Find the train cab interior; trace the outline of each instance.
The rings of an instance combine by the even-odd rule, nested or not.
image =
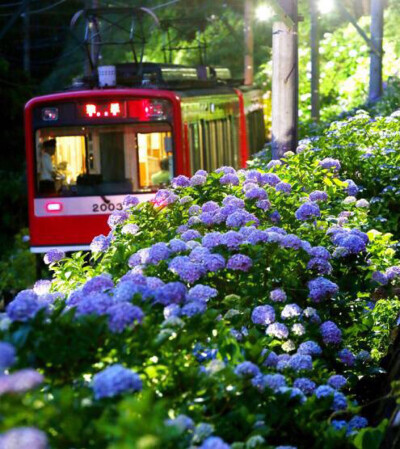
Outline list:
[[[174,166],[171,128],[167,125],[137,125],[123,124],[119,125],[59,127],[41,129],[36,132],[36,138],[37,196],[72,196],[126,194],[133,192],[151,192],[167,184],[174,175]],[[47,149],[54,144],[54,148],[51,152]]]

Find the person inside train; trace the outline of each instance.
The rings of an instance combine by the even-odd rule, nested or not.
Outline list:
[[[40,173],[39,192],[42,194],[52,194],[56,193],[55,180],[56,173],[53,165],[52,158],[54,156],[56,149],[56,139],[51,139],[43,142],[41,150]]]
[[[169,164],[169,159],[167,158],[163,158],[165,159],[160,160],[160,171],[157,172],[152,175],[151,178],[152,185],[159,185],[166,184],[170,181],[171,175],[170,177]]]

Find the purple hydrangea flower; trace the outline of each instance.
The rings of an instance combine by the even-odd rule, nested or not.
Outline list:
[[[288,329],[284,324],[280,323],[276,322],[278,323],[273,323],[268,326],[266,330],[266,334],[273,337],[280,339],[285,339],[287,338],[289,334],[289,330]]]
[[[207,177],[200,174],[196,174],[190,178],[190,184],[192,187],[196,186],[200,186],[204,185],[207,181]]]
[[[179,317],[181,314],[181,307],[177,304],[170,304],[164,308],[163,313],[165,319],[168,319],[172,317]]]
[[[297,372],[300,371],[307,371],[312,370],[312,359],[310,355],[296,354],[295,354],[290,358],[289,363],[289,367],[295,371]]]
[[[31,427],[18,427],[10,430],[0,435],[0,449],[48,449],[48,442],[47,437],[45,433],[35,428]]]
[[[16,355],[16,351],[14,347],[14,346],[9,343],[0,341],[0,373],[11,366],[15,363]]]
[[[49,293],[52,283],[50,280],[39,280],[37,281],[36,281],[33,287],[33,291],[38,295],[43,295]]]
[[[269,374],[262,376],[263,385],[268,388],[275,392],[277,392],[280,388],[285,387],[287,386],[285,377],[283,375],[279,374]]]
[[[183,241],[179,239],[173,239],[169,242],[169,246],[172,252],[176,253],[179,252],[183,252],[188,250],[187,244]]]
[[[206,303],[202,301],[190,301],[183,306],[181,310],[181,315],[189,317],[192,317],[199,314],[203,314],[206,311],[207,307]]]
[[[272,173],[262,173],[261,176],[260,180],[260,184],[263,185],[267,184],[271,186],[275,186],[280,182],[282,181],[280,179],[276,174]]]
[[[190,185],[190,181],[189,178],[183,175],[179,175],[171,180],[171,184],[173,188],[187,187]]]
[[[259,224],[259,220],[258,219],[255,215],[248,212],[244,210],[237,210],[237,211],[227,217],[226,224],[229,227],[234,227],[239,228],[247,224],[248,223],[253,222],[257,225]]]
[[[210,298],[214,298],[218,294],[217,290],[208,286],[200,284],[197,284],[197,285],[190,289],[186,297],[187,301],[202,301],[207,302]]]
[[[112,289],[114,285],[110,275],[106,274],[102,274],[87,281],[83,286],[82,291],[84,295],[88,295],[94,292],[103,292]]]
[[[288,368],[290,359],[291,358],[290,355],[286,354],[282,354],[278,356],[278,359],[276,367],[277,370],[282,371]]]
[[[330,263],[325,259],[317,258],[311,258],[307,265],[307,269],[311,270],[315,270],[318,274],[330,274],[332,271],[332,267]]]
[[[282,247],[287,248],[291,248],[296,250],[300,249],[302,244],[302,240],[300,238],[293,234],[290,234],[283,236],[280,243]]]
[[[245,172],[246,180],[254,181],[258,183],[259,182],[261,181],[261,172],[260,172],[256,170],[249,170]]]
[[[123,201],[123,209],[126,209],[137,206],[139,203],[139,199],[136,197],[132,195],[129,195],[125,197]]]
[[[128,280],[124,280],[118,284],[114,290],[114,294],[113,296],[115,301],[120,302],[126,302],[131,301],[135,294],[142,294],[146,292],[146,288],[144,285],[138,284],[132,281]]]
[[[256,207],[264,211],[265,211],[269,210],[271,206],[271,202],[268,200],[258,200],[256,203]]]
[[[320,330],[322,337],[323,340],[325,344],[338,344],[341,342],[342,338],[342,334],[341,330],[337,327],[335,323],[331,321],[326,321],[320,326]]]
[[[254,308],[252,312],[251,319],[254,324],[267,325],[272,324],[275,320],[275,313],[274,308],[268,305],[261,305],[263,306],[258,306]]]
[[[196,281],[202,277],[206,273],[206,268],[201,264],[194,262],[192,262],[188,256],[176,256],[169,264],[169,270],[178,275],[180,279],[186,282],[192,283]]]
[[[363,239],[362,233],[358,233],[354,232],[356,230],[348,231],[344,230],[333,233],[335,234],[332,237],[332,242],[336,245],[344,248],[347,250],[347,254],[357,254],[363,251],[365,251],[368,240]]]
[[[305,355],[309,355],[311,356],[318,355],[322,354],[322,350],[320,346],[315,342],[311,340],[310,340],[300,344],[297,352],[300,354]]]
[[[156,208],[157,207],[164,207],[169,205],[172,204],[178,200],[178,196],[174,194],[171,190],[165,189],[159,189],[155,196],[153,200],[152,201]]]
[[[283,289],[277,288],[279,289],[274,289],[274,290],[270,292],[270,299],[274,302],[284,302],[287,300],[287,296]]]
[[[361,199],[357,201],[355,205],[358,208],[368,208],[370,207],[370,203],[365,199]]]
[[[300,389],[305,395],[312,395],[314,392],[316,388],[316,383],[311,380],[307,378],[298,378],[293,382],[293,387],[296,388]]]
[[[288,319],[300,316],[302,312],[302,309],[296,304],[286,304],[281,313],[281,318],[285,320],[286,319]]]
[[[6,313],[11,321],[20,321],[24,322],[29,320],[33,318],[42,307],[42,306],[38,301],[37,295],[31,290],[23,290],[17,295],[13,301],[9,303],[6,309]]]
[[[268,351],[268,356],[266,358],[263,363],[263,366],[275,368],[277,365],[279,359],[275,352],[271,351],[269,353]],[[263,350],[262,356],[264,352],[265,351],[267,350]]]
[[[252,378],[260,374],[260,370],[258,366],[251,362],[247,361],[246,361],[236,366],[234,372],[237,376],[245,378]]]
[[[345,182],[347,183],[346,192],[347,194],[351,196],[355,196],[357,195],[359,190],[357,185],[355,184],[353,180],[349,179],[348,178]]]
[[[113,305],[113,300],[108,294],[95,292],[83,297],[80,302],[77,303],[76,308],[76,316],[88,315],[92,314],[99,315],[105,315],[110,307]]]
[[[279,223],[281,219],[281,216],[278,211],[275,211],[271,213],[269,217],[270,217],[270,220],[274,223]]]
[[[196,171],[195,174],[196,175],[207,177],[208,175],[207,171],[202,169],[200,169]]]
[[[107,313],[109,317],[108,325],[111,331],[115,333],[120,333],[124,331],[128,327],[132,327],[135,322],[141,323],[144,317],[143,311],[138,307],[131,304],[127,302],[120,302],[115,304],[108,308]]]
[[[161,242],[153,245],[149,250],[149,255],[147,263],[151,264],[156,265],[160,262],[167,259],[171,256],[172,252],[171,251],[168,247],[166,243]]]
[[[400,266],[391,266],[393,267],[389,267],[385,272],[385,274],[388,280],[390,281],[398,277],[400,277]]]
[[[333,169],[333,171],[338,171],[341,169],[341,165],[339,161],[339,160],[331,158],[326,158],[320,161],[319,160],[319,164],[322,168],[327,169]]]
[[[280,191],[284,193],[288,194],[291,192],[292,188],[291,184],[284,182],[280,181],[275,187],[276,191]]]
[[[321,246],[315,246],[317,247],[312,247],[311,249],[307,251],[310,256],[321,259],[329,260],[331,257],[330,253],[325,247]]]
[[[16,394],[20,393],[24,393],[37,387],[43,383],[44,379],[43,375],[39,373],[33,369],[27,368],[15,372],[9,375],[0,376],[0,394],[7,393],[12,393]]]
[[[183,197],[179,200],[179,203],[183,205],[189,203],[193,201],[193,198],[191,196],[187,195]]]
[[[212,253],[210,253],[209,249],[202,246],[198,246],[193,249],[189,255],[189,259],[193,262],[196,262],[203,263],[206,256],[207,256]]]
[[[241,254],[236,254],[231,257],[228,260],[227,264],[227,268],[233,270],[237,270],[246,272],[252,267],[253,263],[251,258],[245,255]]]
[[[114,211],[108,218],[107,223],[111,229],[113,229],[118,225],[123,223],[128,219],[128,215],[126,211]]]
[[[219,182],[223,185],[229,185],[229,184],[237,186],[237,184],[238,186],[240,181],[237,175],[232,173],[227,173],[220,178]]]
[[[355,357],[353,353],[349,350],[346,348],[344,349],[342,349],[338,354],[339,358],[341,361],[343,363],[348,366],[353,366],[355,362]]]
[[[372,273],[372,280],[382,285],[387,285],[388,281],[388,279],[386,275],[380,271],[376,271]]]
[[[328,198],[328,196],[326,192],[318,190],[317,190],[310,193],[309,196],[310,201],[314,202],[315,201],[326,201]]]
[[[296,219],[303,221],[310,220],[308,219],[313,219],[316,217],[320,217],[321,213],[318,205],[314,203],[310,202],[307,202],[303,204],[296,210],[295,215]]]
[[[222,244],[221,240],[222,236],[220,232],[213,232],[206,234],[202,239],[202,245],[207,248],[211,249]]]
[[[252,188],[254,189],[249,190],[245,193],[245,197],[248,199],[255,200],[266,200],[267,198],[267,193],[264,189],[259,187]]]
[[[244,238],[241,233],[234,231],[229,231],[226,233],[221,235],[221,243],[229,248],[233,249],[238,248],[239,245],[243,243],[244,239]]]
[[[56,249],[52,249],[45,254],[44,259],[45,264],[49,265],[50,264],[58,262],[62,259],[65,258],[65,254],[63,251]]]
[[[327,384],[336,390],[339,390],[343,388],[347,383],[347,379],[344,376],[340,375],[332,375],[328,380]]]
[[[337,293],[339,289],[336,284],[323,277],[319,277],[313,280],[308,283],[309,293],[310,298],[315,302],[319,302],[323,299],[333,296]]]
[[[282,161],[278,160],[271,160],[267,165],[266,167],[268,170],[273,169],[276,167],[278,167],[282,165]]]
[[[110,245],[110,239],[104,235],[100,235],[95,237],[92,241],[90,245],[90,250],[94,253],[106,252]]]
[[[172,304],[179,304],[184,302],[187,291],[186,286],[180,282],[170,282],[157,289],[155,293],[155,302],[161,304],[165,306]]]
[[[123,393],[139,391],[142,389],[142,382],[139,375],[119,364],[115,364],[96,374],[93,378],[93,382],[92,386],[95,398],[100,399],[110,397],[114,397]]]
[[[188,209],[188,213],[190,216],[194,215],[198,215],[201,211],[201,207],[198,205],[193,205]]]
[[[183,241],[188,242],[188,241],[196,239],[201,238],[201,234],[198,231],[194,230],[188,230],[183,233],[182,232],[181,238]]]
[[[223,441],[220,437],[211,436],[207,438],[206,438],[202,444],[199,448],[200,449],[230,449],[230,445],[229,445]]]
[[[215,272],[225,268],[226,262],[223,256],[219,254],[209,254],[204,258],[203,265],[208,272]]]

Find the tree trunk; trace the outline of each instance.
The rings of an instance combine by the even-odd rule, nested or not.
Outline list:
[[[272,101],[272,155],[275,160],[281,158],[286,151],[295,151],[297,143],[298,101],[298,46],[297,25],[298,19],[297,0],[279,0],[279,5],[293,21],[295,23],[290,29],[281,19],[274,23],[273,28],[273,50]]]
[[[384,10],[383,0],[371,0],[371,41],[379,53],[371,52],[370,57],[370,72],[369,95],[369,102],[375,102],[382,96],[382,60],[383,50],[382,46],[383,34],[383,8]]]

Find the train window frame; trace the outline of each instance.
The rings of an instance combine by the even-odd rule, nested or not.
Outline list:
[[[81,125],[45,126],[38,127],[33,130],[33,184],[33,188],[34,198],[45,198],[49,197],[62,198],[77,198],[87,196],[101,196],[103,193],[85,194],[76,194],[78,193],[57,195],[44,193],[40,193],[39,188],[39,172],[38,155],[40,155],[40,144],[38,139],[39,133],[45,130],[51,130],[59,132],[62,130],[74,128],[107,128],[114,129],[117,127],[130,127],[135,137],[135,144],[134,151],[136,154],[135,159],[139,158],[137,142],[137,134],[160,133],[168,133],[171,140],[172,168],[171,173],[175,175],[177,162],[176,157],[175,138],[173,125],[168,122],[146,123],[119,122],[121,123],[103,124],[89,124]],[[132,184],[132,188],[129,192],[125,191],[108,193],[103,194],[107,196],[147,193],[156,192],[161,186],[154,186],[148,189],[136,189]],[[89,155],[88,146],[88,137],[82,130],[82,136],[85,136],[85,146],[86,152],[85,156],[87,168],[91,162],[88,159]],[[138,179],[139,173],[135,172]],[[71,135],[66,132],[66,135]]]

